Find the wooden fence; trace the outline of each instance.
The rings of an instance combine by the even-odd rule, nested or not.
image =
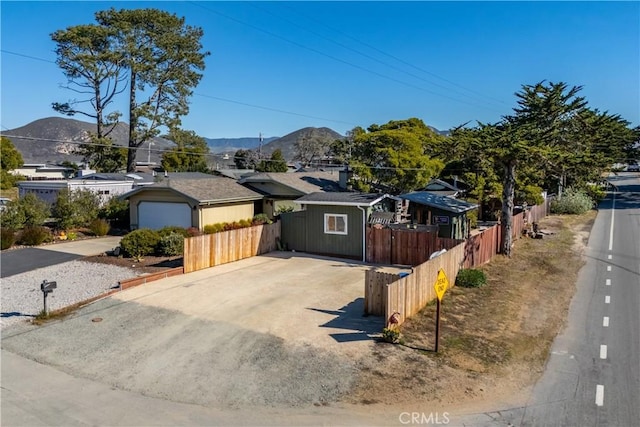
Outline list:
[[[366,287],[365,292],[365,313],[373,315],[383,315],[387,320],[394,311],[400,312],[399,324],[403,323],[406,319],[416,314],[430,301],[436,297],[434,286],[439,270],[443,269],[452,286],[464,259],[464,245],[459,245],[445,253],[412,269],[412,273],[402,277],[392,274],[367,271],[365,278]]]
[[[195,271],[269,252],[277,249],[277,241],[281,234],[280,221],[276,223],[250,227],[188,238],[184,242],[184,273]]]
[[[366,262],[378,264],[409,265],[417,265],[427,260],[432,253],[442,249],[442,244],[436,232],[429,232],[420,230],[406,229],[383,228],[367,227],[366,232]]]
[[[400,313],[399,324],[417,313],[428,303],[436,298],[434,286],[440,267],[444,270],[451,286],[455,285],[455,279],[460,268],[473,268],[488,262],[501,251],[502,237],[499,223],[465,240],[445,239],[438,239],[439,249],[448,249],[445,253],[412,268],[412,273],[404,277],[393,274],[377,272],[373,270],[365,271],[365,314],[385,316],[387,320],[396,311]],[[549,205],[546,203],[532,208],[531,210],[514,215],[512,233],[514,240],[520,237],[523,230],[528,222],[537,221],[547,215]]]

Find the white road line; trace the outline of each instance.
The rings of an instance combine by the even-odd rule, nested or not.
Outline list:
[[[600,359],[606,359],[607,357],[607,345],[600,345]]]
[[[613,244],[614,224],[615,204],[615,198],[616,194],[614,191],[613,195],[611,213],[610,235],[609,246],[609,251],[613,250],[612,249]]]
[[[611,266],[607,266],[607,270],[608,272],[612,271],[612,267]]]
[[[595,402],[597,406],[603,406],[604,396],[604,386],[602,385],[597,385],[596,389],[596,393]]]
[[[607,286],[611,286],[611,279],[606,279],[605,283]]]
[[[610,253],[608,256],[609,261],[610,260],[612,259],[612,255]]]
[[[603,319],[603,327],[608,327],[609,325],[609,317],[606,317],[606,315]]]
[[[608,295],[606,296],[605,297],[605,304],[609,304],[611,299],[610,300],[610,296]]]

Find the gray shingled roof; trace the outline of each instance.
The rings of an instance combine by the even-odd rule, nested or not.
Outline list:
[[[383,199],[390,196],[385,194],[373,193],[341,192],[314,192],[301,197],[295,200],[294,203],[303,204],[328,205],[359,206],[372,206]]]
[[[477,208],[478,205],[469,203],[455,198],[437,195],[426,191],[420,191],[401,195],[399,197],[414,203],[420,204],[436,208],[455,213],[462,213]]]
[[[198,203],[222,203],[226,202],[258,200],[263,199],[262,195],[243,186],[233,179],[209,175],[186,179],[172,178],[173,175],[169,175],[168,179],[163,177],[162,181],[146,186],[137,188],[120,197],[126,199],[133,195],[143,191],[154,191],[170,189]]]
[[[289,173],[285,172],[277,173],[260,173],[253,175],[243,177],[239,182],[248,184],[262,182],[273,182],[290,188],[304,194],[309,194],[315,192],[336,191],[340,191],[339,184],[339,176],[338,172],[295,172]]]

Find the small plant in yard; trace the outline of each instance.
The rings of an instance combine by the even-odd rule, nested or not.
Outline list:
[[[481,270],[473,269],[461,269],[456,277],[455,283],[457,287],[458,286],[470,288],[476,287],[480,287],[486,284],[486,278],[485,274]]]
[[[186,228],[178,226],[166,226],[157,231],[157,232],[160,236],[161,237],[170,236],[168,235],[175,234],[179,234],[184,237],[189,237],[189,234]]]
[[[90,222],[89,228],[94,235],[97,236],[104,236],[109,232],[110,228],[110,224],[104,219],[96,219]]]
[[[272,222],[268,217],[266,214],[258,214],[253,217],[252,222],[253,226],[254,225],[271,224]]]
[[[139,261],[146,255],[153,254],[160,239],[158,233],[153,230],[146,228],[141,229],[135,230],[123,237],[120,242],[120,246],[124,252],[137,261]]]
[[[4,250],[12,247],[15,242],[15,233],[13,229],[2,227],[0,230],[0,249]]]
[[[194,227],[190,227],[186,229],[186,230],[188,237],[193,237],[200,236],[203,234],[198,228]]]
[[[41,226],[26,226],[22,231],[20,235],[20,243],[24,245],[31,246],[36,246],[46,242],[49,242],[53,240],[53,236],[48,228]]]
[[[591,210],[594,206],[594,202],[585,191],[571,188],[566,189],[561,199],[552,201],[550,208],[552,213],[561,214],[570,214],[579,215]]]
[[[161,237],[158,244],[157,249],[158,255],[163,256],[173,256],[182,255],[184,251],[184,235],[177,233],[171,233],[171,234]]]
[[[78,236],[76,232],[72,231],[70,231],[65,235],[67,236],[67,240],[76,240]]]
[[[400,331],[394,328],[384,328],[382,332],[382,338],[385,342],[392,343],[399,343],[400,341]]]
[[[224,223],[216,223],[214,224],[208,224],[204,226],[203,230],[205,234],[213,234],[218,233],[224,231]]]

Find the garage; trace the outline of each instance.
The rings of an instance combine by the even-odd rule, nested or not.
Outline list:
[[[142,201],[138,206],[138,228],[160,229],[166,226],[178,226],[188,228],[192,226],[191,212],[191,208],[188,203],[168,202],[158,202]]]

